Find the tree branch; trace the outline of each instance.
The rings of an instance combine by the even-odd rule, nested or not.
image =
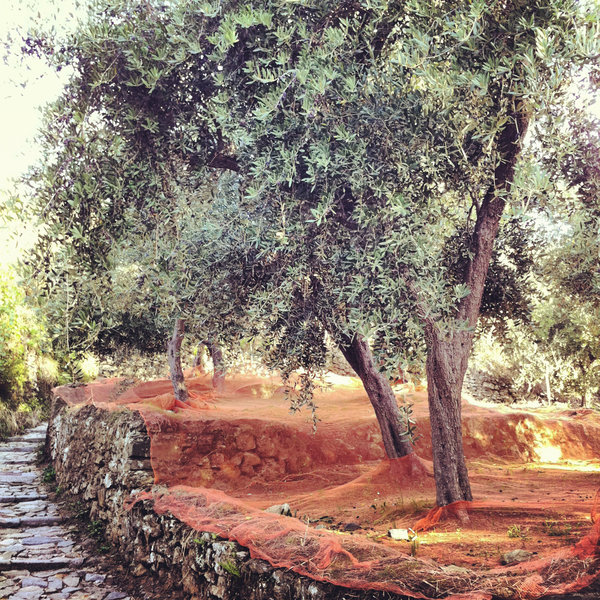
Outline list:
[[[399,268],[400,277],[404,283],[411,299],[415,304],[419,317],[426,327],[435,327],[435,313],[427,301],[422,297],[422,293],[417,286],[410,275],[408,267],[402,264]]]
[[[220,153],[215,153],[210,159],[207,164],[208,167],[230,170],[235,172],[239,172],[240,168],[237,159],[237,157],[233,156],[224,155]]]
[[[509,121],[499,135],[497,145],[499,156],[499,162],[494,172],[494,180],[488,189],[479,209],[470,247],[471,260],[467,263],[463,277],[463,281],[471,291],[459,304],[457,317],[467,323],[470,327],[474,327],[477,321],[493,247],[506,201],[506,194],[510,192],[512,186],[516,164],[529,121],[529,116],[521,109],[515,109]]]

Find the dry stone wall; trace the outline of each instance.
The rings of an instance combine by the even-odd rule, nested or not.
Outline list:
[[[132,493],[150,488],[154,481],[150,458],[150,440],[141,414],[127,409],[108,411],[88,405],[72,407],[57,395],[54,400],[47,441],[47,451],[52,459],[59,487],[85,507],[91,521],[102,524],[106,539],[135,576],[156,577],[157,597],[168,598],[170,591],[182,590],[187,597],[196,600],[374,600],[392,599],[403,600],[402,596],[367,590],[352,590],[313,580],[290,571],[275,568],[265,561],[252,558],[247,549],[232,541],[221,539],[213,534],[196,531],[170,515],[157,515],[150,500],[139,502],[129,509],[126,502]]]

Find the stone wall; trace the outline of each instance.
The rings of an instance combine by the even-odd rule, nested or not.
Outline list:
[[[523,399],[526,394],[524,391],[516,389],[512,380],[508,377],[495,376],[494,374],[475,368],[470,368],[465,375],[463,386],[463,391],[469,393],[475,400],[505,404],[515,402]]]
[[[128,410],[107,411],[88,405],[70,406],[57,395],[54,400],[48,433],[47,450],[53,461],[59,486],[85,506],[91,520],[103,524],[107,540],[135,575],[156,577],[158,597],[169,597],[169,590],[183,590],[190,598],[206,600],[354,600],[403,599],[402,596],[382,592],[353,590],[335,586],[298,575],[291,571],[274,568],[265,561],[252,558],[247,549],[232,541],[221,539],[213,534],[196,531],[170,515],[157,515],[150,500],[136,503],[130,510],[125,504],[131,493],[150,488],[154,482],[150,459],[150,443],[145,424],[139,413]]]

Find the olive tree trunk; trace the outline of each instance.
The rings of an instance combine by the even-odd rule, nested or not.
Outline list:
[[[413,453],[414,449],[402,423],[402,419],[395,395],[387,378],[380,373],[376,367],[370,347],[365,339],[357,334],[353,337],[343,336],[339,346],[340,350],[352,368],[360,378],[375,412],[382,435],[386,456],[391,459],[406,456]]]
[[[181,364],[181,347],[185,333],[185,320],[179,317],[175,322],[172,338],[169,342],[167,351],[170,370],[170,377],[172,382],[175,398],[180,401],[186,403],[188,402],[188,392],[185,384],[183,372]]]
[[[200,373],[204,374],[205,370],[203,360],[203,345],[205,344],[200,343],[197,347],[193,362],[193,368],[197,369]]]
[[[461,405],[462,386],[470,349],[472,334],[458,333],[449,342],[433,332],[428,332],[428,351],[426,367],[434,469],[436,488],[436,501],[438,506],[444,506],[460,500],[472,501],[472,496],[463,447]]]
[[[222,351],[219,345],[214,339],[210,338],[203,342],[207,348],[213,364],[213,371],[212,384],[214,389],[221,390],[224,388],[226,372],[226,369]]]
[[[514,176],[514,170],[528,122],[526,114],[516,111],[498,137],[498,148],[500,159],[494,173],[494,180],[477,210],[477,217],[470,245],[471,258],[463,274],[463,281],[471,292],[460,301],[455,318],[466,325],[463,329],[449,334],[440,330],[434,320],[426,320],[428,399],[431,423],[434,472],[436,487],[436,498],[438,506],[444,506],[454,502],[472,499],[462,440],[461,401],[462,386],[472,346],[474,331],[478,318],[486,279],[495,239],[498,231],[506,197],[510,190]]]

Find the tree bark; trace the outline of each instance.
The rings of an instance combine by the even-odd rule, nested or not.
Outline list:
[[[478,319],[485,282],[492,254],[493,244],[498,231],[507,196],[510,190],[514,176],[514,170],[528,123],[527,115],[516,110],[498,138],[499,161],[494,173],[494,180],[488,189],[477,213],[477,218],[470,245],[471,258],[463,274],[463,281],[471,292],[459,303],[456,318],[467,326],[463,330],[449,334],[441,331],[433,320],[426,321],[428,396],[432,433],[432,445],[437,504],[443,506],[459,501],[470,501],[472,497],[462,442],[461,401],[462,386],[472,346],[474,329]]]
[[[435,481],[436,485],[436,502],[439,507],[463,500],[470,501],[472,496],[462,441],[462,425],[461,405],[462,385],[470,351],[472,334],[468,332],[460,332],[454,335],[452,341],[444,340],[436,331],[428,331],[428,351],[426,365]]]
[[[173,387],[175,398],[180,401],[186,403],[188,402],[188,394],[184,379],[181,363],[181,347],[185,333],[185,320],[179,317],[175,322],[172,337],[168,345],[168,358],[170,370],[170,375]]]
[[[202,358],[203,350],[203,343],[197,345],[196,354],[194,357],[193,364],[193,368],[197,369],[200,373],[204,374],[205,372],[204,366]]]
[[[225,381],[226,369],[221,348],[213,338],[203,341],[207,348],[213,364],[213,373],[212,384],[214,389],[219,390],[223,389]]]
[[[413,453],[414,449],[408,437],[403,430],[402,420],[395,396],[387,379],[376,368],[372,353],[366,340],[357,334],[353,337],[343,336],[339,348],[346,359],[361,380],[373,407],[379,424],[387,457],[391,459],[406,456]]]
[[[547,364],[545,367],[545,384],[546,390],[547,402],[549,406],[552,404],[552,394],[550,384],[549,373],[549,369]]]

